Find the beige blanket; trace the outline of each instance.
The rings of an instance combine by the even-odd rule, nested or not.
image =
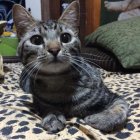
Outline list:
[[[128,74],[112,73],[101,70],[102,75],[103,79],[106,84],[112,91],[116,92],[124,97],[130,105],[130,112],[128,120],[123,130],[109,134],[105,134],[85,124],[83,120],[79,118],[73,118],[67,121],[66,128],[62,131],[56,134],[49,134],[40,126],[41,118],[34,113],[34,108],[32,108],[32,95],[28,93],[24,93],[19,86],[19,77],[21,72],[22,66],[20,63],[14,63],[12,64],[4,64],[12,70],[5,73],[5,78],[4,83],[0,85],[0,140],[25,140],[72,140],[118,140],[122,139],[131,140],[140,140],[140,73],[134,74]]]

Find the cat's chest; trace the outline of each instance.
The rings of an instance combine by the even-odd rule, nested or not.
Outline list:
[[[70,98],[77,88],[77,84],[79,80],[79,75],[78,75],[74,73],[65,73],[67,74],[55,75],[43,75],[39,74],[36,78],[35,80],[33,76],[30,81],[31,82],[30,86],[31,85],[32,92],[33,94],[38,96],[42,98],[42,99],[51,100],[56,100],[54,101],[63,100],[67,100],[67,98]]]
[[[34,84],[32,85],[40,89],[41,90],[45,89],[44,90],[44,92],[46,91],[50,92],[48,91],[53,92],[58,91],[63,89],[65,84],[69,84],[71,82],[69,81],[64,77],[62,76],[50,76],[38,75],[38,77],[36,79]]]

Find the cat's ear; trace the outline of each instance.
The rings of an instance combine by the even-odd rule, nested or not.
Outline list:
[[[13,18],[15,26],[16,26],[17,34],[17,35],[20,39],[25,33],[36,25],[36,23],[34,19],[29,12],[27,12],[25,8],[18,4],[15,4],[13,7],[12,11],[13,13]]]
[[[60,18],[59,17],[59,21],[65,23],[69,25],[73,28],[76,33],[80,32],[79,31],[79,27],[80,17],[80,10],[79,3],[76,1],[75,1],[71,3],[65,10],[62,14]]]

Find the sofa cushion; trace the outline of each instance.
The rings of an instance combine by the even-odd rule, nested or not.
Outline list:
[[[91,45],[91,43],[93,47],[97,45],[102,47],[107,50],[113,53],[119,61],[124,68],[133,69],[140,69],[140,17],[137,17],[121,21],[117,21],[101,26],[94,32],[87,36],[85,39],[86,46]]]

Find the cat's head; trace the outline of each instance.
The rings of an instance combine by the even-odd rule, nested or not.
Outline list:
[[[40,71],[50,73],[60,73],[68,70],[71,66],[71,61],[73,58],[74,60],[73,55],[77,55],[80,51],[80,45],[81,47],[80,41],[78,37],[79,27],[79,3],[75,1],[68,6],[61,16],[57,21],[50,20],[46,22],[42,22],[35,20],[25,8],[24,8],[20,5],[14,5],[13,10],[13,17],[14,21],[17,31],[17,35],[20,41],[19,43],[18,50],[18,54],[21,58],[22,63],[25,65],[30,64],[35,66],[33,67],[40,67]]]

